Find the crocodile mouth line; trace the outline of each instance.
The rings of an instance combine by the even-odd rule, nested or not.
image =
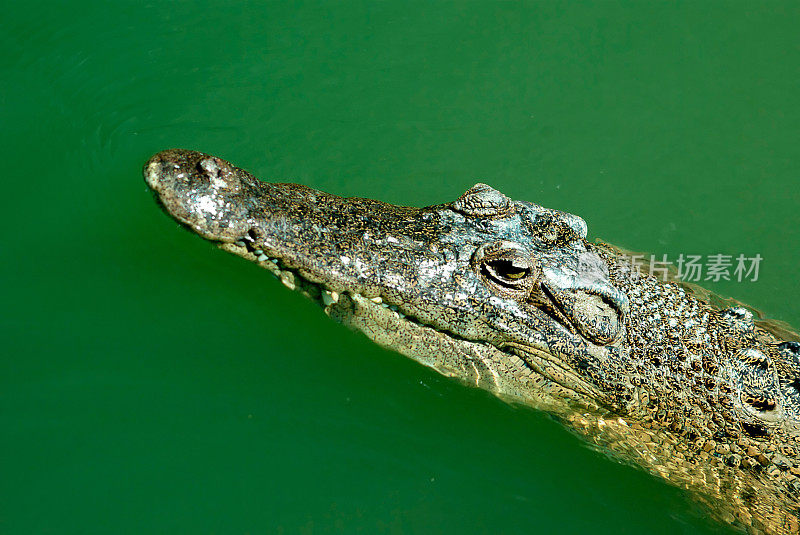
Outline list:
[[[324,283],[313,280],[300,268],[288,265],[278,257],[270,256],[267,249],[262,245],[256,244],[256,239],[252,234],[248,234],[233,242],[219,241],[212,241],[220,248],[249,260],[270,272],[288,289],[299,292],[321,306],[328,313],[328,308],[338,302],[343,293],[356,293],[365,299],[391,311],[399,318],[417,323],[401,312],[397,306],[384,302],[382,296],[368,296],[364,294],[347,290],[341,291],[327,287]]]
[[[582,336],[572,321],[563,309],[555,297],[545,284],[539,282],[538,287],[538,291],[531,303],[563,327],[574,336]]]
[[[605,397],[600,390],[583,379],[575,372],[549,353],[534,347],[512,342],[508,342],[500,349],[519,357],[533,370],[539,374],[567,389],[590,397],[599,401]],[[552,368],[555,372],[548,372],[545,368]]]

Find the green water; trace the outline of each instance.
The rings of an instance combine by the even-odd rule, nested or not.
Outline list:
[[[258,267],[224,254],[179,228],[158,211],[141,178],[140,167],[151,153],[171,146],[218,153],[264,178],[296,181],[333,193],[372,197],[400,204],[423,205],[449,201],[480,179],[513,196],[581,214],[593,235],[638,251],[763,255],[759,281],[707,284],[800,327],[796,266],[800,256],[800,150],[800,10],[794,2],[483,2],[412,3],[8,2],[0,19],[0,150],[3,157],[3,354],[0,360],[0,528],[3,534],[74,533],[715,533],[725,531],[682,491],[594,452],[543,413],[512,408],[487,394],[447,380],[336,325],[298,294],[290,293]]]

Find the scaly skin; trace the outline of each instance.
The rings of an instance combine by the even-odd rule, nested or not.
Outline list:
[[[717,308],[684,285],[638,273],[617,248],[586,241],[586,224],[577,216],[510,199],[480,183],[453,202],[419,209],[395,206],[373,200],[338,197],[293,184],[266,184],[223,160],[194,151],[172,150],[156,154],[144,167],[145,180],[166,212],[186,227],[225,250],[262,265],[288,286],[318,301],[329,316],[442,373],[489,390],[506,399],[549,411],[606,451],[694,492],[722,519],[757,533],[797,533],[800,496],[800,344],[780,340],[756,322],[745,307]]]

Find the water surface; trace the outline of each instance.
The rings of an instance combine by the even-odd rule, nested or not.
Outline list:
[[[377,198],[398,204],[427,205],[451,200],[477,181],[486,181],[510,196],[577,213],[588,221],[591,235],[634,249],[665,254],[762,254],[759,281],[707,284],[800,327],[796,277],[800,233],[798,167],[800,108],[800,11],[794,3],[586,2],[448,3],[102,2],[10,3],[0,21],[0,134],[5,176],[2,266],[5,290],[0,367],[0,530],[4,533],[718,533],[723,529],[678,489],[596,453],[544,414],[508,406],[486,393],[463,387],[333,324],[314,305],[287,291],[258,267],[228,256],[183,231],[159,212],[141,180],[140,167],[154,151],[180,146],[219,154],[265,179],[297,181],[328,192]]]

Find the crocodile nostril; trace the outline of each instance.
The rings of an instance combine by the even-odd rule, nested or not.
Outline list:
[[[199,161],[197,165],[198,166],[198,170],[210,178],[215,178],[219,176],[220,171],[220,167],[218,163],[215,158],[208,157],[210,158],[205,158]]]

